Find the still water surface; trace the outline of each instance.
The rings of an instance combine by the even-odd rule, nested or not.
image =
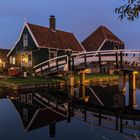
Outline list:
[[[134,136],[125,135],[111,129],[109,129],[95,125],[96,119],[91,120],[91,122],[87,123],[80,119],[76,117],[72,117],[70,122],[62,116],[56,115],[54,113],[54,117],[52,111],[46,112],[50,114],[49,118],[46,114],[43,105],[38,105],[35,101],[34,95],[37,95],[35,91],[34,93],[25,93],[21,96],[13,100],[7,99],[1,99],[0,102],[0,140],[44,140],[48,139],[61,140],[72,140],[70,139],[76,140],[80,139],[81,140],[118,140],[129,140],[138,138],[140,135],[140,129],[136,130],[130,134],[134,135],[136,134],[135,138]],[[69,99],[70,94],[74,94],[74,96],[81,97],[84,95],[89,97],[88,100],[89,103],[100,104],[99,100],[95,96],[89,88],[89,87],[69,89],[64,88],[60,90],[50,89],[46,92],[46,91],[40,92],[44,97],[48,97],[48,93],[56,95],[57,94],[64,98],[58,102],[64,101],[65,103],[68,97]],[[108,87],[100,86],[91,87],[94,91],[103,104],[107,106],[113,106],[113,102],[114,94],[118,94],[118,86],[106,86]],[[137,102],[137,107],[140,108],[140,89],[137,89],[136,96]],[[53,131],[49,128],[52,127],[47,123],[50,121],[52,122],[53,118],[55,122],[55,125]],[[41,109],[40,113],[37,114],[35,119],[30,123],[37,109]],[[25,100],[24,95],[30,95],[28,103],[30,103],[29,106]],[[128,85],[127,83],[126,104],[128,104]],[[106,122],[106,125],[111,125],[111,122]],[[85,88],[85,92],[81,91]],[[140,125],[138,121],[136,125]],[[28,126],[30,129],[26,130]],[[21,98],[23,101],[25,102],[21,102]],[[54,101],[56,99],[53,97]],[[31,123],[31,125],[28,124]]]

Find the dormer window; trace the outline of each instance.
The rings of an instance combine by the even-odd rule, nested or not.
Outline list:
[[[28,34],[23,34],[23,47],[27,47],[28,45]]]

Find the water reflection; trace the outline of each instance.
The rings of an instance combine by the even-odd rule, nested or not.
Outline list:
[[[56,123],[67,119],[68,117],[68,101],[63,98],[63,100],[54,96],[44,93],[24,93],[26,94],[22,94],[16,99],[12,100],[12,102],[14,105],[22,120],[24,127],[27,132],[44,126],[49,126],[49,128],[50,136],[53,137],[55,136],[55,125]]]
[[[54,89],[56,88],[49,88],[34,92],[28,92],[30,93],[24,92],[20,93],[16,96],[12,94],[5,94],[4,98],[8,96],[11,100],[16,110],[19,114],[26,132],[30,132],[34,130],[37,130],[47,125],[49,136],[52,137],[56,136],[56,132],[60,130],[55,127],[62,124],[65,122],[71,122],[75,127],[76,129],[75,123],[73,124],[73,120],[78,114],[78,119],[82,117],[82,121],[86,121],[87,123],[91,122],[95,122],[99,120],[99,118],[98,113],[88,112],[86,112],[87,118],[83,118],[85,114],[85,110],[80,109],[76,110],[73,110],[72,106],[70,109],[70,103],[79,100],[88,104],[100,106],[112,107],[116,106],[117,102],[115,98],[119,95],[118,86],[119,85],[114,85],[102,84],[100,85],[96,85],[76,87],[65,87]],[[104,126],[111,126],[111,129],[114,128],[115,120],[113,117],[107,116],[102,116]],[[139,133],[140,127],[139,123],[137,124],[136,122],[136,128],[138,129],[137,133]],[[125,96],[126,101],[128,97],[128,93],[127,92]],[[87,120],[90,115],[90,120],[91,118],[93,119],[88,122]],[[77,126],[79,130],[83,130],[84,129]],[[77,135],[81,135],[78,132]],[[138,94],[140,93],[138,89]],[[128,124],[130,123],[129,121]]]
[[[117,96],[119,92],[118,89],[118,85],[113,85],[115,86],[89,86],[73,87],[69,87],[68,89],[68,93],[70,97],[74,97],[80,99],[84,99],[84,101],[89,103],[92,104],[100,105],[105,106],[112,106],[113,108],[114,104],[114,97],[116,94]]]

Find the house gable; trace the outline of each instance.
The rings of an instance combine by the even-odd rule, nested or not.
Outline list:
[[[86,51],[92,51],[107,50],[116,49],[114,48],[119,49],[123,49],[124,47],[124,42],[119,39],[116,35],[112,33],[109,29],[104,26],[101,26],[98,28],[90,35],[82,42],[82,44],[84,47]]]
[[[8,54],[7,56],[15,55],[22,52],[27,51],[37,50],[38,48],[38,44],[31,31],[27,24],[25,23],[21,32],[19,38],[15,44],[15,45]],[[23,36],[26,35],[27,35],[28,43],[29,44],[25,47],[24,48],[23,41]]]

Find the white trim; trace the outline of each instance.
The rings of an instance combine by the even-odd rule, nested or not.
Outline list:
[[[83,51],[77,51],[80,52],[86,52],[85,48],[83,46],[77,38],[73,32],[74,37],[75,37],[79,44],[83,49]]]
[[[68,113],[67,111],[67,115],[65,115],[57,111],[45,104],[41,102],[41,101],[34,97],[35,100],[44,106],[45,106],[45,109],[48,109],[56,113],[57,114],[58,114],[66,118],[68,117]]]
[[[97,95],[90,86],[87,86],[90,90],[92,93],[96,98],[101,105],[101,106],[105,106],[104,105],[103,103]]]
[[[16,46],[17,44],[20,40],[22,35],[25,28],[26,26],[27,28],[27,29],[29,32],[33,40],[37,47],[39,47],[39,46],[35,38],[30,29],[28,25],[28,23],[24,23],[24,24],[21,31],[18,39],[15,44],[7,55],[7,58],[9,56]]]
[[[25,24],[33,40],[38,48],[39,48],[39,45],[33,34],[28,25],[28,23]]]
[[[25,27],[26,23],[24,23],[24,24],[21,31],[20,32],[19,38],[18,39],[15,43],[11,50],[10,51],[7,55],[7,58],[9,56],[14,49],[16,45],[19,41],[21,37]]]
[[[41,109],[37,109],[29,123],[25,130],[26,130],[26,133],[28,131],[31,125],[35,119],[35,118],[39,112],[39,111],[47,109],[45,108]]]
[[[108,39],[105,39],[100,46],[97,51],[97,52],[101,50],[102,47],[107,40]]]

